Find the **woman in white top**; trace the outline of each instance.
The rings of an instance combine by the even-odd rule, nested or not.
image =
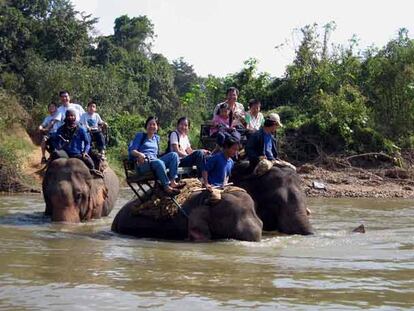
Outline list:
[[[198,150],[192,150],[190,142],[188,136],[190,125],[190,121],[185,117],[181,117],[177,122],[177,128],[169,134],[168,140],[169,142],[167,153],[172,151],[177,153],[180,159],[179,167],[191,167],[195,165],[200,177],[205,161],[205,156],[210,152],[204,149]]]

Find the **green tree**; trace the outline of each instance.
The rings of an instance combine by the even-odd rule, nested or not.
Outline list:
[[[198,77],[194,71],[193,66],[185,62],[183,58],[178,59],[173,61],[172,66],[174,73],[174,85],[176,89],[179,96],[182,96],[186,93],[190,91],[193,84],[197,83]]]
[[[393,139],[409,145],[414,131],[414,40],[409,39],[407,29],[401,29],[397,38],[391,41],[382,49],[376,53],[371,51],[368,56],[363,65],[364,69],[362,74],[364,81],[362,85],[369,99],[367,104],[372,108],[376,126],[381,133]]]
[[[119,46],[124,48],[130,52],[134,51],[149,52],[151,47],[151,40],[154,35],[153,25],[149,19],[145,16],[141,16],[129,18],[126,14],[115,19],[114,34],[114,42]]]

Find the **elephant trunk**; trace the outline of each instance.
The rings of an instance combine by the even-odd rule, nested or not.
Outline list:
[[[307,215],[306,208],[305,199],[300,189],[296,189],[293,187],[287,190],[287,200],[281,203],[279,208],[277,209],[279,214],[276,218],[278,223],[277,224],[278,230],[284,233],[291,234],[295,234],[308,235],[313,234],[313,230],[309,220],[309,216]]]

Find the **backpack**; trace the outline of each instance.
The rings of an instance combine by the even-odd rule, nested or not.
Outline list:
[[[171,135],[174,133],[176,133],[178,140],[178,145],[180,148],[180,136],[178,132],[179,131],[173,130],[175,131],[169,131],[168,134],[168,141],[167,146],[165,152],[166,153],[168,153],[172,151],[170,147],[171,143],[170,145],[171,139]]]

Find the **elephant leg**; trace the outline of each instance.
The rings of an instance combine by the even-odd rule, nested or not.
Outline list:
[[[210,215],[209,210],[207,206],[199,206],[201,207],[194,208],[191,212],[188,218],[188,236],[190,240],[195,241],[207,241],[211,239],[211,234],[209,226],[209,221]]]

